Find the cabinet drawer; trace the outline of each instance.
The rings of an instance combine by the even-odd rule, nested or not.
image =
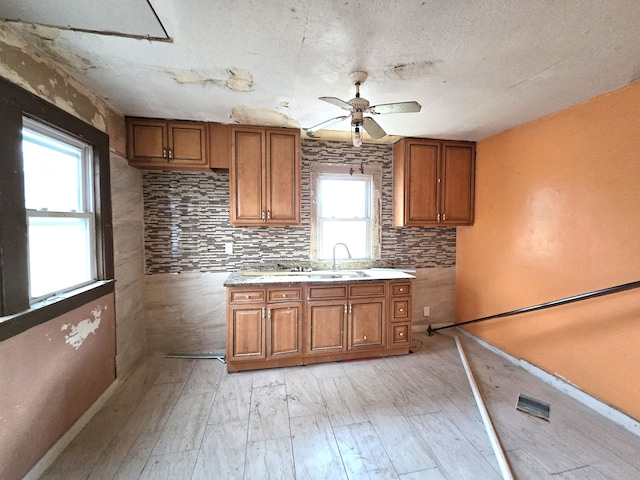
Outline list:
[[[336,298],[341,299],[347,297],[347,286],[343,285],[341,286],[338,285],[334,286],[310,286],[308,289],[308,300],[323,299]]]
[[[411,293],[411,284],[409,283],[398,283],[392,285],[392,295],[395,296],[406,295],[410,295]]]
[[[391,326],[391,346],[394,347],[410,346],[410,323],[404,323],[402,324],[396,324]]]
[[[265,290],[230,290],[229,297],[230,303],[236,304],[251,303],[264,303],[265,299]]]
[[[392,301],[393,305],[393,316],[392,321],[402,320],[406,320],[409,316],[410,308],[410,303],[409,299],[395,299]]]
[[[269,289],[267,293],[268,303],[296,300],[301,300],[301,288],[280,288],[278,289]]]
[[[353,298],[354,297],[377,297],[385,295],[385,283],[375,283],[373,284],[363,284],[349,285],[349,296]]]

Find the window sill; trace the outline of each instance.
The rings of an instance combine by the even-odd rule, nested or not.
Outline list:
[[[39,325],[82,306],[107,294],[114,292],[114,280],[105,280],[96,282],[72,291],[48,299],[37,303],[33,304],[30,309],[10,316],[0,317],[0,342],[19,334],[35,326]]]

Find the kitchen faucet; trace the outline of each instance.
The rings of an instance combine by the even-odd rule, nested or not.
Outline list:
[[[338,245],[342,245],[346,249],[348,257],[350,260],[352,258],[349,250],[347,245],[345,243],[339,242],[333,246],[333,253],[332,270],[335,271],[336,269],[336,256],[335,251],[336,253],[336,248]]]

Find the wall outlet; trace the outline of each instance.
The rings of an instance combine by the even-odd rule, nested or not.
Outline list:
[[[430,307],[424,307],[424,311],[423,316],[426,317],[430,316]]]
[[[225,250],[225,254],[233,254],[233,243],[226,243],[224,244]]]

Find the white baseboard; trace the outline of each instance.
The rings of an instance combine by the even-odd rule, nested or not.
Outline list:
[[[113,394],[118,386],[120,382],[117,378],[74,424],[48,451],[30,471],[23,478],[23,480],[35,480],[39,479],[71,442],[106,403]]]
[[[598,399],[585,392],[577,386],[568,381],[560,376],[552,374],[538,367],[523,359],[517,359],[483,340],[461,329],[456,329],[467,337],[512,363],[521,367],[534,376],[579,402],[594,411],[602,415],[634,434],[640,437],[640,422],[617,409],[613,406]]]

